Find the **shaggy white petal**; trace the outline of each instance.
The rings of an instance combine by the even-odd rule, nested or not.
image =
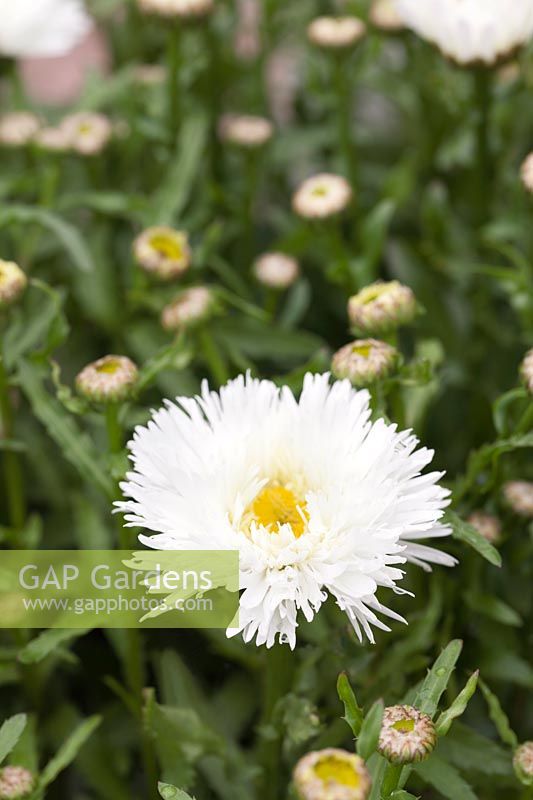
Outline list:
[[[421,36],[437,45],[442,52],[461,64],[480,62],[492,64],[501,57],[509,54],[517,47],[527,42],[533,36],[533,0],[395,0],[395,8],[405,25],[411,28]]]
[[[450,565],[455,561],[448,555],[418,543],[420,539],[447,536],[451,531],[439,522],[449,494],[437,484],[443,473],[422,473],[434,454],[418,445],[415,435],[379,420],[371,423],[368,391],[355,391],[348,381],[329,382],[329,375],[307,375],[298,401],[288,388],[279,389],[271,382],[240,376],[214,393],[204,384],[201,397],[176,399],[154,413],[149,423],[136,429],[129,447],[134,468],[121,487],[128,500],[117,504],[129,525],[140,525],[157,535],[139,537],[144,544],[157,549],[238,549],[240,556],[240,626],[227,634],[242,632],[245,640],[270,646],[278,639],[295,647],[298,613],[310,621],[330,594],[347,614],[358,636],[373,640],[372,626],[388,630],[377,614],[402,619],[375,598],[380,586],[403,592],[397,585],[404,575],[399,566],[409,560],[428,568],[428,562]],[[296,498],[291,521],[277,517],[274,525],[263,520],[253,505],[271,488]]]
[[[76,46],[93,26],[93,21],[86,11],[82,0],[0,0],[0,54],[8,56],[23,57],[51,57],[63,55]]]

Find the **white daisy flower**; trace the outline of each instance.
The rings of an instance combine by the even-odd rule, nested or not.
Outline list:
[[[533,0],[444,0],[395,0],[396,8],[403,22],[421,36],[433,43],[446,55],[462,65],[476,63],[493,64],[527,42],[533,36]]]
[[[360,641],[365,634],[373,642],[372,626],[389,630],[376,613],[402,620],[394,611],[381,604],[376,595],[379,586],[403,592],[396,584],[404,576],[399,566],[409,560],[429,569],[429,561],[450,566],[456,562],[448,555],[419,543],[422,539],[447,536],[451,531],[439,522],[449,493],[437,484],[443,473],[421,474],[434,455],[428,448],[416,449],[418,441],[410,431],[401,431],[382,420],[370,422],[369,393],[354,390],[346,379],[330,385],[328,374],[306,376],[299,401],[287,387],[280,389],[271,381],[241,376],[212,393],[205,382],[200,397],[179,397],[156,412],[146,427],[138,426],[129,445],[134,469],[120,486],[128,500],[115,504],[124,512],[127,525],[140,525],[156,534],[139,538],[147,546],[163,550],[239,550],[240,582],[239,627],[228,630],[228,636],[242,631],[245,640],[272,646],[276,639],[295,647],[299,612],[310,622],[329,594],[346,613]]]
[[[0,54],[18,57],[54,57],[63,55],[75,47],[95,25],[87,12],[82,0],[0,0]]]

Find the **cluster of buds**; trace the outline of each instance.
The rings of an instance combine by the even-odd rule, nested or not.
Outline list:
[[[279,290],[284,290],[291,286],[298,278],[300,271],[299,265],[297,260],[286,254],[279,252],[265,253],[256,259],[253,266],[253,271],[258,282],[267,287]]]
[[[184,20],[192,20],[204,18],[210,14],[214,8],[214,0],[138,0],[138,6],[142,12],[168,18],[176,18]]]
[[[42,150],[53,152],[72,152],[82,155],[90,156],[101,152],[109,142],[114,132],[113,124],[107,116],[99,112],[80,111],[66,116],[57,126],[43,125],[38,117],[30,112],[10,112],[0,117],[0,144],[13,147],[33,144]]]
[[[519,781],[524,785],[529,787],[533,787],[533,741],[527,741],[519,746],[515,752],[513,759],[513,765],[515,773]]]
[[[6,766],[0,770],[0,800],[21,800],[29,796],[32,792],[35,786],[35,779],[32,773],[26,768],[19,766]]]
[[[383,335],[403,325],[411,323],[418,313],[418,305],[414,294],[410,288],[401,284],[397,281],[377,282],[364,288],[360,292],[349,299],[348,306],[348,314],[354,332],[369,335]]]
[[[359,756],[338,748],[327,748],[322,750],[308,753],[298,761],[293,773],[293,783],[299,800],[367,800],[371,789],[371,779],[363,760]]]
[[[165,306],[161,314],[161,323],[164,329],[170,331],[181,331],[199,325],[210,317],[215,307],[215,299],[211,290],[203,286],[196,286],[185,290],[170,303]]]
[[[521,480],[515,480],[504,483],[503,490],[504,497],[507,503],[515,513],[525,517],[533,517],[533,483]]]
[[[533,349],[529,349],[521,363],[520,370],[521,377],[529,393],[533,395]]]
[[[344,177],[333,174],[323,173],[308,178],[301,184],[294,194],[292,200],[293,209],[300,217],[310,219],[325,219],[337,215],[346,209],[352,199],[353,193],[349,183]]]
[[[135,240],[133,246],[133,254],[140,267],[149,273],[164,281],[175,279],[183,274],[190,267],[191,257],[191,251],[189,246],[187,234],[166,226],[154,226],[144,230]]]
[[[437,737],[434,724],[430,716],[409,705],[397,705],[385,708],[377,751],[393,764],[405,764],[419,762],[428,757],[436,745]]]
[[[0,260],[0,310],[14,303],[21,297],[27,286],[27,278],[25,274],[15,262]]]
[[[501,539],[501,522],[497,516],[481,510],[476,510],[470,514],[467,520],[469,524],[473,526],[477,531],[482,536],[491,544],[498,544]]]
[[[309,41],[318,47],[328,50],[343,50],[351,48],[363,38],[366,32],[366,25],[362,20],[354,16],[334,17],[323,16],[317,18],[310,23],[307,29],[307,33]]]
[[[89,401],[102,404],[115,403],[123,401],[131,396],[135,388],[138,377],[138,368],[127,356],[107,355],[87,365],[77,376],[75,382],[76,388],[80,395]]]
[[[374,339],[368,339],[355,341],[344,346],[334,354],[332,361],[332,371],[336,378],[349,380],[355,388],[370,386],[390,376],[399,363],[399,353],[394,347],[384,342]]]
[[[226,142],[243,148],[252,149],[262,147],[272,138],[274,129],[271,121],[261,116],[233,114],[228,113],[223,115],[219,121],[218,130],[220,139]]]

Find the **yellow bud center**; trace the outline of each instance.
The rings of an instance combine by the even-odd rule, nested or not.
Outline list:
[[[309,517],[305,503],[290,489],[285,486],[277,484],[269,484],[260,491],[248,508],[246,515],[259,525],[265,526],[271,533],[277,533],[282,525],[287,524],[291,526],[294,535],[297,539],[303,534]]]
[[[97,372],[107,374],[114,374],[118,371],[120,367],[120,363],[116,360],[108,360],[103,363],[97,366],[96,369]]]
[[[154,234],[150,239],[150,243],[151,247],[164,257],[176,260],[180,260],[184,254],[183,247],[181,241],[177,238],[162,234]]]
[[[323,186],[317,186],[312,190],[312,194],[313,196],[322,197],[327,195],[327,189]]]
[[[413,731],[415,726],[415,722],[413,719],[405,718],[406,719],[401,719],[393,723],[392,727],[396,730],[403,733],[409,733]]]
[[[347,787],[356,788],[360,787],[360,776],[350,761],[338,758],[334,756],[328,756],[317,763],[314,767],[314,772],[316,776],[326,784],[333,782]]]
[[[368,358],[370,355],[372,349],[371,345],[365,344],[357,344],[357,343],[353,345],[352,352],[364,358]]]

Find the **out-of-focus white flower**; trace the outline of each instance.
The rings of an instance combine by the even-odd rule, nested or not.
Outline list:
[[[512,54],[516,48],[525,44],[533,34],[533,0],[449,0],[395,0],[395,6],[403,22],[421,36],[434,44],[447,56],[463,66],[477,62],[491,65]]]
[[[307,29],[308,38],[311,43],[319,47],[326,49],[343,49],[351,47],[363,38],[366,32],[366,26],[364,22],[358,18],[353,16],[337,17],[331,17],[323,16],[315,19],[310,23]]]
[[[82,111],[71,114],[64,118],[60,126],[69,142],[70,148],[81,155],[95,155],[102,151],[113,135],[113,125],[111,121],[106,115],[96,112]]]
[[[261,48],[261,36],[260,32],[262,9],[261,3],[257,0],[237,0],[236,4],[237,22],[234,38],[234,49],[236,54],[240,59],[249,61],[255,59],[259,55]]]
[[[372,4],[369,13],[369,20],[374,26],[385,32],[393,32],[401,30],[404,28],[403,22],[394,4],[394,0],[372,0]]]
[[[519,746],[514,753],[513,762],[515,773],[520,782],[526,786],[533,786],[533,741],[527,741]]]
[[[523,381],[530,394],[533,394],[533,347],[526,354],[523,359],[520,366],[520,373]]]
[[[147,86],[159,85],[165,82],[167,78],[167,70],[165,66],[160,64],[138,64],[134,70],[134,76],[136,81],[141,84]]]
[[[134,257],[141,268],[162,280],[170,280],[178,277],[190,267],[191,255],[187,234],[167,226],[153,226],[144,230],[134,241],[133,248]]]
[[[380,585],[401,592],[397,584],[404,576],[399,566],[408,560],[428,567],[427,561],[453,566],[455,560],[441,551],[419,544],[419,540],[450,535],[450,530],[439,521],[448,502],[448,491],[438,485],[442,472],[423,473],[434,452],[418,447],[416,436],[382,420],[370,422],[369,392],[355,391],[347,380],[330,384],[328,375],[306,375],[299,401],[286,386],[281,389],[270,381],[241,376],[212,393],[204,382],[200,398],[179,397],[154,413],[147,426],[138,426],[129,445],[133,467],[120,487],[128,500],[117,503],[129,525],[141,525],[157,535],[139,537],[143,543],[155,549],[238,550],[240,555],[240,590],[239,627],[228,630],[229,636],[242,631],[245,640],[272,646],[276,639],[295,646],[299,612],[310,622],[330,594],[347,615],[359,638],[365,635],[373,642],[372,625],[389,630],[377,614],[402,619],[378,600],[375,593]]]
[[[139,7],[143,12],[168,17],[176,17],[184,19],[190,19],[201,18],[211,13],[214,7],[214,0],[138,0]]]
[[[467,520],[486,540],[493,544],[499,543],[501,536],[501,523],[498,517],[482,510],[476,510],[471,513]]]
[[[533,482],[520,480],[513,480],[504,484],[503,489],[504,498],[508,504],[517,514],[527,517],[533,517]]]
[[[29,143],[40,128],[40,122],[38,117],[31,112],[23,111],[14,111],[3,114],[0,118],[0,144],[13,147],[21,146]]]
[[[294,211],[301,217],[308,218],[323,219],[337,214],[344,210],[352,199],[352,190],[347,180],[341,176],[327,173],[323,173],[311,177],[305,180],[296,191],[293,197],[292,203]]]
[[[63,55],[76,46],[87,34],[93,26],[93,22],[86,10],[82,0],[0,0],[0,54],[18,57],[53,57]]]
[[[188,288],[164,308],[161,314],[161,324],[168,331],[178,331],[196,325],[208,318],[215,304],[213,293],[208,287],[202,286]]]
[[[70,146],[70,137],[67,131],[62,126],[54,127],[44,127],[38,130],[33,138],[34,143],[44,150],[55,152],[64,152],[68,150]]]
[[[273,134],[273,126],[269,119],[259,116],[251,115],[225,114],[220,119],[218,128],[220,138],[225,141],[242,147],[249,148],[259,147],[267,143],[271,138]]]
[[[526,157],[521,166],[521,179],[524,187],[528,192],[533,193],[533,152]]]
[[[299,265],[296,259],[283,253],[275,252],[262,254],[254,263],[253,269],[255,276],[259,282],[266,286],[277,289],[285,289],[292,285],[299,275]]]
[[[328,748],[308,753],[299,760],[293,772],[293,780],[298,800],[367,800],[371,789],[371,778],[362,758],[350,752],[337,748]]]

